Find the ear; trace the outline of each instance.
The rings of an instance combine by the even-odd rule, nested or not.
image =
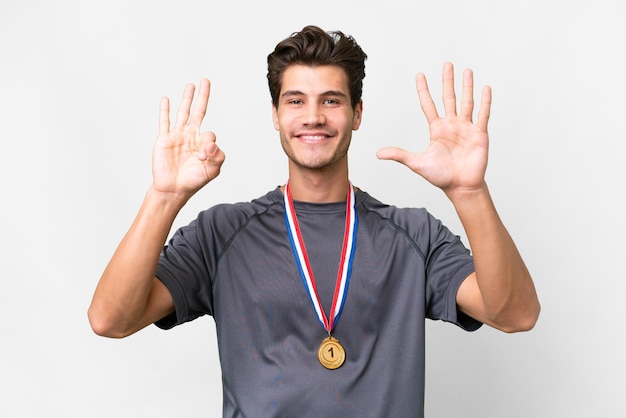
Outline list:
[[[356,106],[354,110],[353,121],[352,126],[352,130],[358,130],[360,126],[362,119],[363,106],[363,102],[361,99],[358,104]]]
[[[273,123],[275,130],[279,130],[278,116],[277,113],[278,111],[272,101],[272,117]]]

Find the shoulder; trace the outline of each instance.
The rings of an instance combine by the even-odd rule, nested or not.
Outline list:
[[[446,243],[459,243],[459,237],[454,234],[443,224],[441,220],[432,215],[426,208],[402,207],[386,204],[374,198],[365,192],[361,192],[357,198],[357,207],[359,211],[359,224],[380,232],[388,230],[388,235],[401,236],[410,241],[412,245],[422,253],[426,254],[436,247]]]
[[[200,233],[204,232],[214,234],[218,231],[220,235],[231,235],[242,229],[252,220],[264,215],[282,210],[282,195],[278,189],[275,189],[262,196],[247,202],[227,203],[222,203],[214,206],[199,213],[195,221],[193,222]]]
[[[376,217],[383,221],[387,222],[403,229],[414,227],[440,223],[425,208],[403,207],[399,207],[384,203],[363,191],[359,191],[357,195],[357,208],[364,214]]]
[[[223,203],[214,206],[201,212],[198,216],[198,221],[202,223],[219,223],[220,225],[231,224],[236,225],[244,223],[252,217],[266,213],[271,210],[277,208],[282,208],[282,195],[278,189],[275,189],[262,196],[247,202],[229,203]]]

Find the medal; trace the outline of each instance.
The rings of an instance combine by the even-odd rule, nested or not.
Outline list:
[[[352,264],[356,246],[356,235],[358,223],[354,190],[349,182],[348,198],[346,204],[346,217],[342,249],[332,304],[328,319],[323,309],[318,295],[315,281],[297,219],[290,190],[289,184],[285,185],[284,201],[286,226],[296,263],[305,288],[309,296],[320,323],[328,335],[322,342],[318,350],[318,359],[323,366],[329,369],[335,369],[341,366],[345,359],[345,350],[338,340],[330,335],[341,314],[346,297],[352,269]]]
[[[323,366],[331,370],[339,368],[343,363],[345,359],[345,350],[338,340],[331,336],[326,337],[320,345],[318,352],[318,359]]]

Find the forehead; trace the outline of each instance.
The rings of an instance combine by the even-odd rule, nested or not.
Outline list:
[[[296,64],[289,66],[284,72],[282,78],[281,95],[286,92],[291,91],[298,91],[310,95],[322,94],[328,91],[340,91],[349,97],[349,89],[347,76],[344,70],[340,67],[332,65],[312,66]]]

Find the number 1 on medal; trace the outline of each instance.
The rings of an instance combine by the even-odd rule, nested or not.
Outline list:
[[[323,340],[318,351],[318,358],[321,364],[328,369],[337,369],[344,363],[345,357],[345,350],[338,340],[331,336],[329,336]]]

